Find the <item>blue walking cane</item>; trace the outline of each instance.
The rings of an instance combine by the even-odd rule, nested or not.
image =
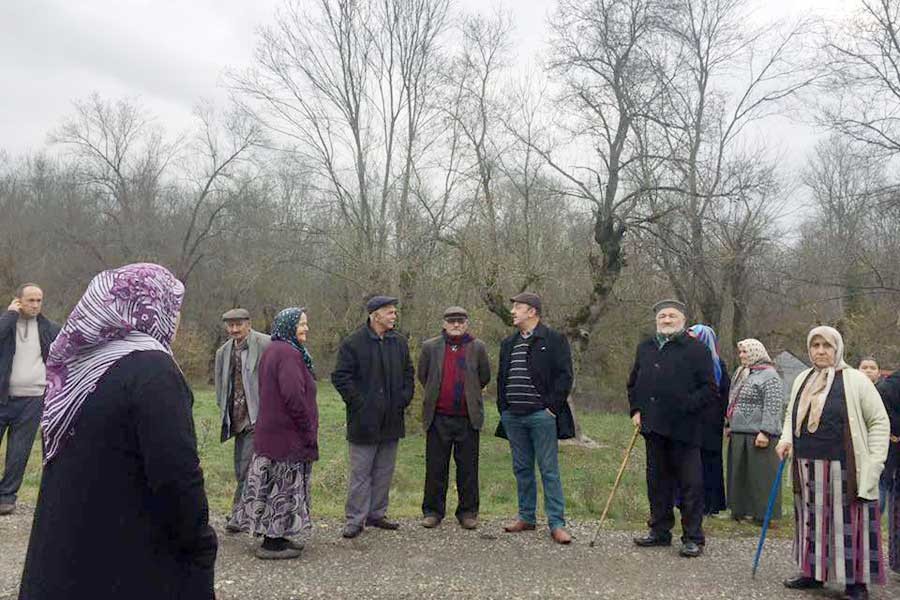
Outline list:
[[[755,578],[767,532],[777,497],[785,465],[787,458],[783,458],[780,462],[773,486],[770,492],[765,518],[763,523],[760,537],[754,559],[752,570],[751,578]]]

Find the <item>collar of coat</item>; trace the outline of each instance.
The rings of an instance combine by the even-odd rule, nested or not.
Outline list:
[[[383,336],[379,337],[377,333],[372,329],[371,324],[367,321],[364,327],[366,330],[370,339],[377,341],[387,340],[387,339],[395,337],[398,335],[395,329],[387,330]]]
[[[667,343],[684,343],[692,338],[689,335],[686,329],[666,337],[665,341],[661,346],[660,339],[661,334],[655,333],[649,338],[658,349],[662,349]]]
[[[536,327],[533,329],[531,335],[527,338],[530,340],[536,338],[545,338],[547,335],[548,327],[541,321],[539,321]],[[517,329],[517,335],[521,335],[521,331]]]

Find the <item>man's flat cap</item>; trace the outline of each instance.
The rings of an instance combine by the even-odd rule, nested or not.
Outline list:
[[[376,295],[369,299],[366,304],[367,313],[371,313],[385,306],[393,305],[397,305],[399,301],[398,298],[380,295]]]
[[[687,314],[686,305],[681,301],[673,299],[665,299],[654,304],[653,309],[654,314],[658,314],[662,310],[668,308],[674,308],[686,316]]]
[[[522,292],[509,299],[515,303],[521,303],[526,304],[536,309],[540,314],[542,306],[540,295],[530,292]]]
[[[247,320],[251,319],[249,311],[243,308],[234,308],[229,310],[222,315],[222,321],[237,320]]]
[[[451,306],[444,311],[443,316],[445,319],[449,317],[463,317],[468,318],[468,314],[466,310],[459,306]]]

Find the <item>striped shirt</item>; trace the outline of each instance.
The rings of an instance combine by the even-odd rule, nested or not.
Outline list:
[[[523,415],[543,410],[544,406],[540,394],[533,384],[528,365],[528,359],[531,349],[531,344],[527,337],[520,335],[516,338],[511,352],[506,384],[506,399],[511,413]]]

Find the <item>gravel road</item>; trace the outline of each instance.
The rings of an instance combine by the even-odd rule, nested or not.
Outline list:
[[[592,523],[571,523],[570,529],[576,538],[570,547],[557,546],[549,538],[546,529],[515,535],[503,534],[500,521],[486,522],[476,531],[461,530],[451,518],[435,530],[425,530],[415,521],[404,521],[399,531],[368,530],[354,541],[340,538],[340,522],[320,520],[300,560],[267,562],[252,557],[257,542],[246,536],[223,534],[221,518],[215,520],[220,538],[216,588],[219,600],[278,600],[317,598],[581,598],[674,599],[841,598],[841,590],[833,587],[821,593],[793,593],[781,587],[781,580],[792,574],[789,540],[769,539],[756,581],[749,578],[755,538],[709,539],[705,556],[694,560],[678,557],[676,548],[637,549],[629,541],[636,532],[603,531],[594,549],[588,546],[593,532]],[[0,599],[15,598],[30,526],[31,512],[23,506],[15,515],[0,518]],[[890,573],[888,586],[873,586],[871,598],[881,600],[900,598],[900,577]]]

